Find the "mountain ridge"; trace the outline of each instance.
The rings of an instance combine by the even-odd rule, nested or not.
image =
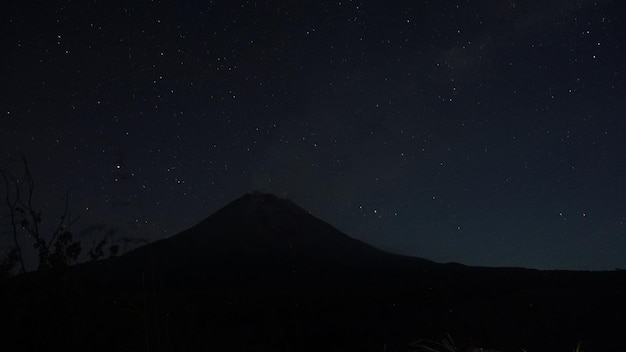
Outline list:
[[[114,258],[73,266],[60,273],[31,273],[0,283],[0,334],[5,334],[6,345],[18,350],[108,351],[113,350],[332,351],[407,351],[409,342],[419,338],[441,338],[447,333],[456,338],[470,338],[473,346],[494,347],[501,351],[525,350],[537,352],[558,350],[582,340],[594,350],[622,350],[626,347],[619,329],[626,329],[626,278],[623,272],[561,272],[514,268],[484,268],[435,263],[428,260],[389,253],[352,238],[288,200],[255,191],[244,195],[221,208],[196,225],[172,237],[154,242]]]
[[[301,208],[291,201],[269,194],[255,192],[248,193],[224,206],[196,225],[173,236],[133,250],[118,258],[118,262],[128,266],[150,266],[174,276],[176,272],[181,273],[187,271],[208,272],[212,277],[219,276],[221,270],[249,278],[261,274],[267,277],[277,276],[277,279],[299,275],[309,275],[308,279],[324,280],[324,275],[349,280],[361,278],[388,270],[386,266],[421,265],[428,265],[433,263],[425,259],[408,257],[386,252],[345,234]],[[306,276],[298,279],[306,280]]]

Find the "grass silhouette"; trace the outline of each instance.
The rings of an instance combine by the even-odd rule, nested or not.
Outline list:
[[[416,348],[409,352],[504,352],[493,349],[488,349],[477,347],[471,347],[463,349],[460,349],[448,333],[445,338],[440,341],[435,341],[427,339],[422,339],[411,343],[409,347]],[[584,352],[581,347],[581,342],[579,342],[573,352]],[[531,352],[521,348],[520,348],[520,352]]]

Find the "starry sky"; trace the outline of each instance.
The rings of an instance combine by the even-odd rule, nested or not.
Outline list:
[[[35,202],[43,212],[44,225],[51,226],[61,213],[65,192],[70,189],[70,210],[81,218],[74,226],[78,229],[101,224],[114,229],[121,237],[154,240],[170,236],[195,224],[242,194],[255,190],[286,197],[347,234],[389,251],[446,262],[485,266],[513,266],[544,269],[609,270],[626,267],[626,7],[621,1],[595,0],[513,1],[509,0],[421,1],[146,1],[2,1],[0,13],[0,160],[2,168],[20,175],[19,157],[26,156],[36,183]]]

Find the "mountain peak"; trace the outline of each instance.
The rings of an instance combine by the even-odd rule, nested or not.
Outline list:
[[[365,244],[343,234],[330,225],[318,219],[288,199],[284,199],[271,194],[254,191],[243,196],[224,207],[196,227],[206,229],[211,226],[210,223],[226,223],[227,231],[240,239],[244,239],[249,243],[241,245],[249,248],[251,243],[257,246],[254,252],[270,246],[274,250],[281,248],[295,248],[308,251],[322,248],[327,243],[332,243],[339,239],[343,240],[349,239],[360,244]],[[203,231],[210,236],[209,231]]]
[[[315,217],[289,200],[280,198],[274,195],[258,192],[253,192],[244,195],[225,206],[195,226],[172,237],[149,245],[128,254],[138,259],[142,257],[161,263],[178,267],[227,266],[237,267],[244,271],[270,266],[293,270],[302,269],[327,272],[335,271],[340,267],[367,267],[384,259],[396,255],[384,252],[356,239],[349,237],[327,223]]]
[[[283,216],[291,213],[310,214],[298,206],[290,200],[285,198],[280,198],[272,194],[259,192],[260,191],[254,191],[254,192],[246,194],[233,202],[237,204],[243,203],[239,206],[243,206],[251,210],[262,213],[266,216],[270,215],[279,210]]]
[[[246,197],[253,199],[256,199],[260,201],[277,201],[282,199],[270,193],[264,193],[256,190],[251,193],[248,193],[243,196]]]

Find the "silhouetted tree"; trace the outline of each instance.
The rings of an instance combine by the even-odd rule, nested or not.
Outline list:
[[[15,248],[21,267],[21,272],[25,272],[25,267],[23,259],[22,252],[18,239],[18,235],[16,214],[21,197],[20,190],[21,192],[23,182],[21,182],[10,173],[0,168],[0,175],[2,175],[4,181],[6,192],[5,200],[7,208],[9,209],[10,222],[12,229],[12,237]],[[11,186],[15,186],[13,190]]]
[[[41,231],[42,213],[33,207],[34,181],[26,159],[22,158],[24,170],[22,177],[18,178],[6,170],[0,170],[6,189],[5,203],[8,209],[15,252],[9,254],[17,257],[21,267],[21,272],[25,272],[25,267],[22,248],[18,239],[19,230],[25,231],[33,241],[33,246],[38,254],[38,270],[46,270],[66,266],[77,260],[81,250],[80,242],[75,240],[69,229],[79,218],[70,218],[68,205],[69,201],[69,190],[66,194],[64,205],[64,210],[56,226],[49,237],[44,236]],[[6,258],[8,266],[14,259]]]
[[[0,174],[4,182],[6,192],[5,201],[8,212],[8,224],[12,237],[13,247],[0,262],[0,276],[10,275],[19,262],[20,268],[18,272],[22,273],[26,271],[24,261],[22,244],[19,240],[18,235],[23,230],[33,242],[33,248],[37,251],[38,259],[37,270],[46,270],[62,268],[78,261],[82,249],[81,242],[75,238],[70,229],[79,217],[71,217],[69,211],[69,189],[65,196],[63,212],[52,231],[45,234],[41,231],[42,213],[33,207],[34,181],[29,166],[25,158],[21,158],[24,174],[19,178],[7,170],[0,168]],[[87,228],[80,233],[81,237],[96,234],[99,239],[88,252],[89,260],[94,261],[106,257],[110,258],[117,255],[120,249],[119,244],[111,244],[106,248],[115,234],[116,230],[110,229],[104,233],[100,232],[105,229],[106,225],[95,225]]]

